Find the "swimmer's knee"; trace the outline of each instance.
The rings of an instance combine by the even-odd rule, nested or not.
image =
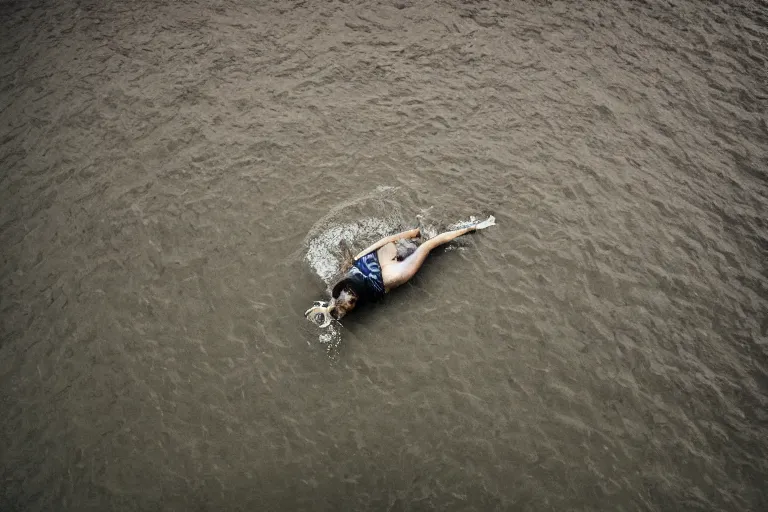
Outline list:
[[[383,273],[384,283],[387,288],[394,288],[400,286],[410,280],[418,270],[420,266],[417,262],[409,259],[389,266],[388,268],[383,269]]]
[[[397,260],[401,262],[411,256],[418,248],[417,244],[410,240],[400,240],[397,245]]]

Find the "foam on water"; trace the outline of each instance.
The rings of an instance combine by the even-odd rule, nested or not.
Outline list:
[[[461,220],[454,223],[448,226],[447,226],[446,230],[455,230],[460,229],[471,226],[478,223],[478,218],[473,215],[467,220]]]
[[[326,352],[331,357],[335,356],[340,346],[342,338],[341,329],[341,324],[334,321],[318,336],[318,341],[320,345]]]
[[[313,270],[327,285],[337,273],[341,263],[341,253],[339,246],[342,241],[346,241],[354,250],[363,249],[362,244],[356,241],[370,238],[371,233],[380,233],[385,237],[384,233],[391,232],[394,228],[393,223],[384,219],[366,218],[353,223],[332,225],[309,240],[307,250],[306,259]]]

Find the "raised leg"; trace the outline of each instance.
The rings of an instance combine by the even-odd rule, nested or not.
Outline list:
[[[368,247],[353,257],[356,260],[380,248],[389,243],[402,239],[409,239],[418,237],[420,233],[419,227],[414,229],[410,230],[386,237],[380,240],[374,244]]]
[[[422,265],[431,250],[469,232],[475,231],[478,227],[473,226],[465,228],[442,233],[422,243],[415,251],[403,261],[384,266],[382,269],[382,275],[385,287],[391,289],[401,285],[408,281],[418,270]]]

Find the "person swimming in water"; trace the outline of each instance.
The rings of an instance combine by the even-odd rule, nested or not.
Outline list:
[[[327,327],[334,320],[339,320],[360,304],[377,300],[393,289],[405,283],[415,275],[432,249],[449,242],[462,235],[495,225],[495,218],[491,215],[487,220],[471,224],[463,228],[445,232],[427,240],[417,247],[413,244],[407,246],[407,242],[417,238],[421,235],[419,228],[388,236],[368,247],[356,255],[352,264],[345,274],[331,289],[331,298],[329,302],[316,301],[305,313],[305,317],[315,322],[321,327]],[[395,243],[401,243],[400,249]],[[402,242],[406,242],[405,251]]]

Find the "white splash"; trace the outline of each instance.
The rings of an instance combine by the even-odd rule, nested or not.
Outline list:
[[[455,230],[460,229],[471,226],[478,223],[476,216],[470,216],[468,220],[458,221],[448,226],[447,226],[446,230],[450,231],[451,230]]]
[[[470,216],[469,220],[463,221],[459,221],[447,227],[447,230],[455,230],[464,228],[472,226],[475,226],[477,230],[481,230],[496,225],[495,221],[495,217],[492,215],[483,221],[479,221],[475,216]]]
[[[318,341],[321,347],[325,350],[329,357],[334,358],[337,354],[342,340],[341,325],[334,322],[322,333],[318,337]]]
[[[309,240],[306,258],[310,266],[326,284],[337,274],[341,264],[339,246],[340,242],[344,240],[349,244],[352,251],[357,252],[365,247],[359,246],[359,241],[368,240],[379,235],[384,236],[394,229],[393,224],[382,219],[370,218],[365,218],[353,223],[332,225],[313,238]]]

